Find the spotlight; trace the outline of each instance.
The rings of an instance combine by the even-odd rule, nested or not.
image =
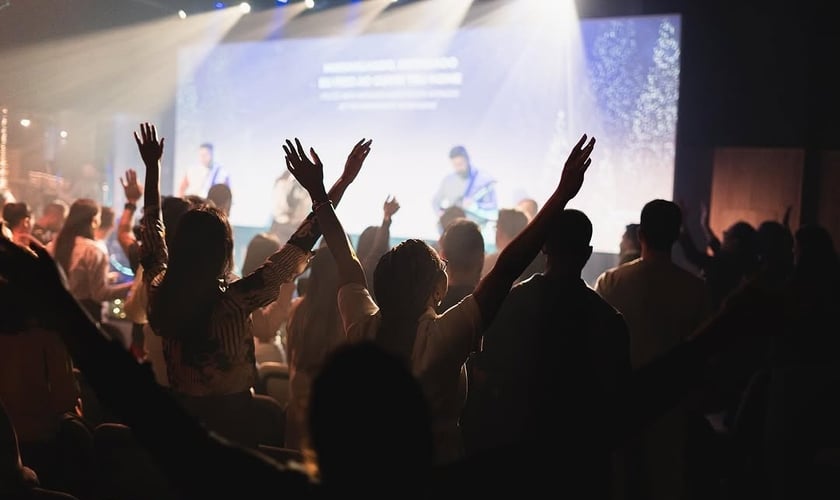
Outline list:
[[[183,10],[179,10],[177,14],[180,19],[184,19],[187,17],[187,13]]]
[[[68,132],[65,130],[61,130],[59,133],[60,138],[63,139],[67,139],[68,135]]]
[[[215,8],[218,9],[223,9],[225,6],[226,5],[222,2],[216,2],[215,4]]]
[[[305,3],[306,8],[311,9],[315,7],[315,1],[313,0],[305,0],[304,5]]]
[[[24,118],[20,120],[20,125],[24,127],[29,127],[31,124],[31,120],[27,118]]]
[[[242,2],[239,6],[240,11],[244,14],[251,12],[251,8],[250,4],[246,2]]]

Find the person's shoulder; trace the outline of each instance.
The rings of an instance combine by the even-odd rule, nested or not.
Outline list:
[[[606,317],[614,317],[621,318],[622,316],[618,310],[608,302],[595,290],[587,285],[582,293],[591,311],[598,315]]]
[[[489,184],[495,182],[494,177],[484,171],[484,170],[476,168],[476,184],[481,185]]]
[[[524,304],[535,303],[538,298],[549,292],[550,283],[543,274],[535,274],[529,278],[518,283],[511,288],[502,307],[508,307],[519,308]]]
[[[107,250],[103,242],[98,241],[93,239],[77,236],[75,242],[76,246],[80,248],[83,252],[87,253],[91,253],[100,254],[105,253]]]
[[[447,174],[441,179],[441,183],[444,184],[454,182],[461,178],[456,172],[451,172]]]
[[[703,278],[673,262],[672,267],[674,275],[683,285],[698,288],[705,288],[705,282]]]
[[[596,287],[615,282],[616,280],[628,275],[635,273],[639,267],[641,260],[637,259],[608,269],[602,272],[598,277],[596,281]]]
[[[530,293],[536,291],[541,291],[546,286],[548,282],[545,276],[540,273],[536,273],[527,279],[520,281],[513,287],[509,293],[524,294]]]
[[[366,316],[374,313],[379,309],[374,301],[367,287],[359,283],[349,283],[339,287],[337,298],[339,311],[343,314],[349,311],[353,311],[362,310]]]

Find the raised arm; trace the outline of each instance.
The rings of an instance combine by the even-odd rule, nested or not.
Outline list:
[[[696,244],[688,230],[686,223],[686,217],[687,211],[685,203],[681,200],[677,202],[682,214],[682,222],[678,239],[678,243],[686,259],[694,266],[700,270],[705,269],[708,265],[710,258],[705,251],[705,246],[702,251]],[[703,226],[704,238],[707,232],[706,227],[708,225],[707,212],[704,204],[701,208],[701,226]]]
[[[721,246],[721,242],[717,237],[711,227],[710,222],[710,212],[708,207],[704,202],[701,206],[701,227],[707,241],[707,245],[712,251],[713,255],[717,254],[720,250]]]
[[[355,144],[345,163],[344,171],[334,184],[328,193],[328,199],[332,201],[333,206],[337,207],[347,189],[357,176],[369,151],[371,141],[363,139]],[[313,248],[322,234],[313,210],[290,239],[289,243],[295,245],[304,250],[309,251]],[[288,146],[283,146],[285,151]]]
[[[160,191],[160,182],[161,160],[163,153],[165,139],[161,137],[158,141],[156,126],[148,123],[144,123],[140,125],[140,136],[135,130],[134,137],[140,154],[146,170],[145,181],[144,206],[150,206],[159,207],[161,202]]]
[[[160,193],[160,178],[161,162],[164,146],[164,138],[158,139],[155,125],[144,123],[140,125],[140,134],[134,131],[134,137],[145,168],[144,212],[141,221],[141,234],[140,261],[144,269],[143,277],[146,284],[156,284],[167,264],[168,256],[164,235],[165,229],[160,211],[161,200]]]
[[[266,263],[249,275],[233,283],[228,291],[228,296],[246,310],[251,311],[268,305],[276,301],[283,284],[290,282],[304,270],[310,251],[320,237],[321,231],[313,212],[301,225],[282,248],[268,259]],[[355,179],[365,155],[361,154],[361,141],[348,158],[344,173],[330,191],[339,201],[349,184]],[[321,192],[325,191],[321,182]]]
[[[59,333],[73,359],[100,400],[117,414],[131,429],[140,444],[145,447],[172,484],[184,498],[214,497],[255,497],[267,488],[280,488],[297,498],[312,498],[312,486],[303,475],[280,467],[252,453],[214,438],[196,421],[187,414],[170,394],[156,383],[147,365],[139,364],[121,344],[107,339],[65,288],[56,265],[43,248],[33,247],[34,254],[0,237],[0,273],[4,278],[2,285],[33,303],[49,305],[36,318],[52,331]]]
[[[783,214],[782,224],[786,229],[790,230],[790,219],[793,207],[789,205],[786,209],[784,215]]]
[[[143,194],[142,189],[137,179],[136,170],[130,169],[126,171],[125,177],[119,180],[124,190],[126,202],[117,230],[117,239],[126,257],[131,258],[133,251],[132,249],[138,244],[133,229],[133,222],[138,203]]]
[[[710,257],[704,252],[697,247],[693,239],[686,229],[684,227],[680,233],[678,242],[687,260],[693,265],[699,269],[705,269],[708,265]]]
[[[309,193],[313,203],[313,211],[317,217],[318,223],[338,267],[339,281],[339,287],[352,283],[360,284],[366,287],[366,280],[364,270],[353,249],[340,222],[335,213],[332,201],[324,188],[323,179],[323,164],[314,149],[310,148],[311,159],[307,156],[299,139],[295,139],[295,144],[287,140],[284,149],[286,156],[287,166],[290,172]],[[358,143],[354,150],[363,162],[369,152],[371,141]]]
[[[573,147],[565,164],[558,187],[534,218],[500,254],[496,263],[490,271],[477,285],[473,295],[479,307],[484,325],[489,325],[516,280],[539,253],[554,219],[565,207],[568,202],[578,193],[582,185],[585,173],[591,162],[590,155],[594,147],[595,139],[591,139],[587,145],[585,133],[578,143]]]
[[[390,229],[392,218],[400,209],[400,205],[395,197],[389,196],[385,201],[383,205],[383,219],[376,231],[373,242],[370,246],[365,254],[359,255],[359,259],[362,263],[367,276],[371,276],[373,270],[377,264],[379,259],[389,248],[390,234]]]

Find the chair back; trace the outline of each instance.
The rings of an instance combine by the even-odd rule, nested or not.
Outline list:
[[[258,383],[255,392],[272,397],[285,408],[289,401],[289,370],[288,365],[274,362],[266,362],[258,365]]]

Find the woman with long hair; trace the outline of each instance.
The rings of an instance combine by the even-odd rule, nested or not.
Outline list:
[[[148,296],[148,319],[152,330],[162,338],[170,387],[189,410],[203,418],[210,428],[229,429],[233,433],[249,432],[247,423],[243,424],[243,412],[236,410],[250,401],[250,391],[256,380],[256,359],[250,317],[252,312],[276,300],[282,284],[290,282],[304,269],[312,247],[320,235],[312,217],[307,219],[285,245],[256,270],[243,278],[231,282],[233,240],[230,226],[223,212],[211,207],[194,208],[182,215],[170,246],[164,239],[165,228],[160,216],[160,161],[163,153],[164,139],[158,140],[155,126],[145,123],[135,138],[146,169],[142,231],[141,259]],[[333,187],[332,193],[339,198],[357,174],[366,155],[369,144],[360,141],[351,152],[342,175]]]
[[[585,134],[568,157],[558,186],[543,208],[529,224],[501,253],[494,267],[479,283],[473,293],[440,316],[433,309],[445,297],[448,285],[445,262],[430,245],[420,240],[410,239],[396,246],[382,257],[374,272],[375,303],[368,290],[364,270],[347,239],[323,183],[323,166],[314,149],[310,149],[311,160],[306,154],[299,140],[294,144],[287,140],[284,149],[289,169],[310,194],[318,222],[337,265],[339,280],[338,304],[346,334],[350,339],[371,339],[404,361],[419,380],[431,411],[438,464],[452,462],[463,454],[457,421],[464,402],[458,398],[461,370],[482,331],[491,322],[515,281],[540,251],[552,222],[581,188],[585,172],[591,162],[589,157],[594,145],[594,138],[585,146]]]
[[[108,277],[110,266],[109,256],[95,240],[95,231],[100,225],[101,207],[91,199],[78,199],[71,206],[65,224],[55,240],[47,247],[54,257],[67,277],[69,290],[98,323],[102,321],[102,302],[126,297],[131,287],[131,283],[111,284]]]
[[[324,244],[315,253],[310,265],[309,288],[306,295],[293,306],[289,322],[287,342],[287,353],[289,361],[290,397],[287,409],[286,432],[286,447],[300,449],[308,445],[306,424],[307,420],[311,384],[319,372],[328,354],[344,340],[344,333],[337,302],[338,284],[338,271],[329,249]]]

